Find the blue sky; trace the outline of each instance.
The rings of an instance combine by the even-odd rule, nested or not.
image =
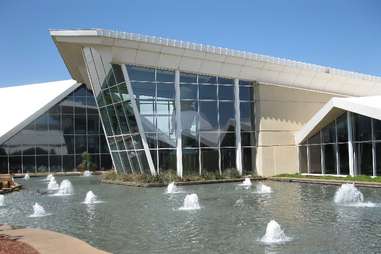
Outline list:
[[[283,0],[243,0],[227,1],[190,0],[186,1],[174,0],[163,1],[131,0],[118,1],[108,0],[0,0],[0,86],[67,79],[71,78],[48,32],[49,28],[101,28],[147,34],[219,46],[286,58],[381,76],[381,0],[321,0],[317,1],[295,0],[291,1]]]

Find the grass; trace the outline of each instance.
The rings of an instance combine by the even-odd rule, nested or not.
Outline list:
[[[381,183],[381,177],[377,177],[373,178],[369,176],[362,175],[358,176],[348,176],[344,177],[330,176],[314,176],[310,175],[292,174],[281,174],[279,175],[274,176],[277,177],[294,178],[309,179],[315,179],[320,180],[318,179],[327,180],[335,180],[350,181],[369,182]]]
[[[177,176],[175,171],[166,171],[161,173],[160,175],[154,176],[143,174],[119,174],[114,171],[106,173],[103,177],[104,181],[105,180],[141,183],[158,183],[167,184],[174,181],[176,182],[183,181],[181,182],[196,181],[214,180],[229,179],[236,179],[241,177],[236,170],[226,170],[222,175],[215,173],[211,172],[207,172],[201,175],[186,175],[181,178]]]

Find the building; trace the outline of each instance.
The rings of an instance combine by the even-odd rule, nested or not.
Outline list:
[[[90,153],[95,169],[112,169],[112,164],[107,144],[100,122],[94,97],[91,90],[73,80],[62,81],[2,88],[0,90],[0,113],[2,121],[0,127],[0,173],[37,173],[73,171],[83,162],[81,156],[84,151]]]
[[[175,170],[179,176],[205,173],[228,174],[235,172],[242,174],[274,175],[284,173],[337,174],[345,175],[350,174],[381,175],[381,159],[377,155],[379,137],[381,113],[377,95],[381,95],[381,78],[342,70],[212,46],[136,34],[95,29],[80,30],[50,30],[51,35],[73,79],[87,86],[94,94],[114,167],[118,171],[124,173],[143,173],[155,175],[168,170]]]

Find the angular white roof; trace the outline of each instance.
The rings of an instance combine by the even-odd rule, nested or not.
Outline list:
[[[334,97],[328,102],[306,123],[303,128],[298,131],[295,135],[295,140],[297,144],[301,143],[309,136],[313,135],[332,121],[338,116],[344,112],[348,111],[380,120],[381,120],[381,96],[368,96],[366,97],[358,97],[338,98]]]
[[[78,87],[81,85],[74,80],[66,80],[60,81],[25,85],[0,88],[0,117],[1,121],[0,126],[0,144],[1,144],[26,126],[35,119]]]
[[[172,69],[177,69],[181,71],[258,81],[262,84],[276,85],[317,91],[346,96],[360,96],[381,95],[381,77],[341,70],[334,68],[273,57],[242,51],[158,37],[124,32],[119,32],[100,29],[81,29],[77,30],[51,30],[50,33],[73,79],[83,83],[90,84],[87,76],[86,65],[83,58],[82,49],[86,47],[93,47],[103,54],[110,62],[120,64],[131,64],[157,68]]]

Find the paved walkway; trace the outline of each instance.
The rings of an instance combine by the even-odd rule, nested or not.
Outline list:
[[[85,242],[76,238],[63,234],[51,231],[38,229],[16,229],[12,230],[4,230],[0,232],[2,234],[13,236],[19,236],[23,237],[19,240],[27,244],[28,244],[34,248],[41,254],[70,254],[74,253],[87,254],[109,254],[108,252],[102,251],[91,246]]]
[[[381,188],[381,182],[372,182],[362,181],[350,180],[343,178],[342,180],[340,179],[320,179],[317,177],[313,177],[309,178],[305,177],[306,178],[290,177],[269,177],[268,180],[279,181],[288,182],[292,182],[307,183],[316,184],[337,185],[341,185],[345,183],[353,183],[357,186],[360,187],[364,187]]]

